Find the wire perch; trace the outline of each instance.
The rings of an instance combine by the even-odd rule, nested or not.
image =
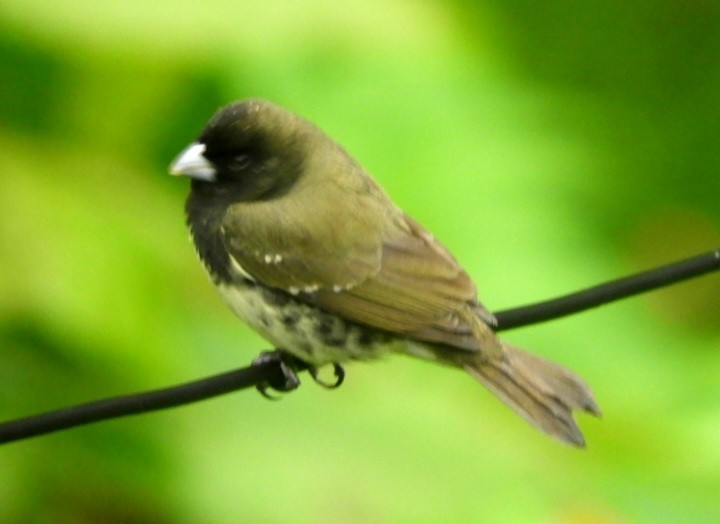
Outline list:
[[[281,358],[260,358],[248,367],[167,388],[95,401],[10,421],[0,424],[0,445],[104,420],[180,406],[250,387],[272,387],[282,391],[295,389],[298,385],[289,382],[286,365]],[[712,251],[658,268],[595,286],[553,299],[530,305],[505,310],[495,313],[498,322],[496,332],[544,322],[597,307],[612,302],[707,274],[720,269],[720,248]],[[298,372],[310,368],[307,364],[297,361],[292,364],[292,371]],[[335,367],[336,387],[342,383],[344,372]]]

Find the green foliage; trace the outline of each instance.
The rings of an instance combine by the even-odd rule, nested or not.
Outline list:
[[[0,26],[0,417],[7,419],[95,398],[162,386],[247,364],[266,344],[232,316],[208,283],[188,241],[182,209],[187,183],[165,175],[165,166],[197,133],[218,105],[247,96],[266,97],[313,120],[352,152],[406,209],[448,245],[476,279],[484,303],[494,310],[530,302],[716,247],[720,238],[720,119],[720,10],[714,2],[390,2],[185,2],[5,0]],[[590,447],[583,453],[564,447],[533,431],[463,374],[403,358],[348,366],[347,384],[331,394],[309,384],[275,405],[249,392],[170,412],[110,422],[0,448],[0,522],[476,521],[493,522],[695,522],[719,520],[720,466],[720,277],[713,276],[569,319],[506,334],[514,342],[577,370],[593,387],[606,418],[581,420]]]

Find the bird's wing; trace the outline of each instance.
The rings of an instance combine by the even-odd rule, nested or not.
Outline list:
[[[309,188],[303,196],[296,191],[292,198],[282,198],[267,202],[246,202],[230,206],[223,222],[224,243],[238,271],[269,286],[289,292],[300,300],[347,319],[420,340],[443,343],[476,352],[489,331],[486,325],[494,323],[494,317],[477,301],[475,284],[447,250],[416,222],[393,205],[383,193],[375,193],[373,188],[355,191],[351,213],[342,203],[347,201],[347,188],[331,185],[323,189],[322,200],[313,196],[319,193]]]
[[[401,215],[382,241],[380,270],[357,286],[337,294],[324,288],[312,298],[314,303],[324,309],[354,320],[420,340],[442,343],[469,350],[479,350],[490,334],[487,324],[494,324],[495,318],[477,301],[475,284],[448,251],[414,220],[405,215]]]

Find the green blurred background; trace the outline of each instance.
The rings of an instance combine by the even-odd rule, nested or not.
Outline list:
[[[197,134],[217,106],[248,95],[268,98],[318,123],[358,158],[406,210],[442,239],[477,280],[483,302],[494,310],[532,302],[710,249],[720,245],[720,5],[715,1],[378,1],[127,1],[3,0],[0,10],[0,419],[7,419],[101,397],[159,387],[246,365],[267,344],[234,318],[207,281],[188,240],[182,211],[188,183],[165,175],[169,160]],[[591,383],[605,415],[601,421],[581,416],[589,447],[579,452],[538,434],[463,374],[401,357],[349,366],[346,385],[331,394],[311,383],[275,404],[247,391],[190,407],[81,428],[0,448],[0,522],[451,522],[720,522],[720,277],[712,276],[574,317],[505,334],[513,342],[571,367]]]

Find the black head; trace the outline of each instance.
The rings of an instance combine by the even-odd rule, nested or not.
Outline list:
[[[237,200],[258,200],[278,197],[286,192],[301,175],[308,131],[313,129],[311,125],[290,112],[263,100],[249,99],[231,104],[220,109],[206,125],[197,140],[180,153],[170,166],[171,174],[188,176],[192,178],[193,191],[230,194]]]

